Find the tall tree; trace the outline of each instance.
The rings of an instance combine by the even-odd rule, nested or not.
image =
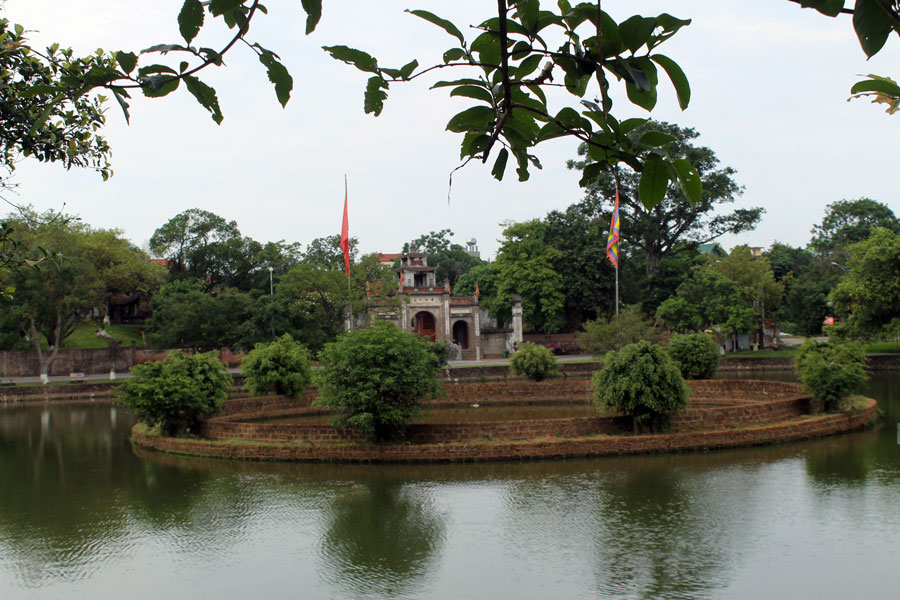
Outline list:
[[[776,242],[763,254],[772,267],[775,280],[784,285],[783,299],[778,314],[778,318],[784,330],[807,336],[821,333],[823,322],[829,312],[828,295],[836,282],[839,274],[838,269],[831,265],[828,259],[807,249],[797,248]]]
[[[563,277],[553,268],[553,262],[561,256],[560,251],[545,242],[545,225],[539,219],[511,225],[503,231],[504,239],[499,249],[495,263],[498,271],[497,284],[497,295],[491,306],[491,315],[503,322],[510,322],[513,296],[519,295],[522,299],[523,317],[527,328],[553,334],[565,325],[564,307],[565,302]]]
[[[766,321],[774,319],[781,302],[784,288],[783,284],[776,281],[773,271],[765,257],[753,256],[748,246],[737,246],[723,259],[713,264],[711,268],[736,283],[738,291],[742,298],[744,305],[754,311],[758,325],[757,329],[761,347],[764,347],[764,330]]]
[[[205,275],[203,266],[196,267],[195,262],[204,260],[204,253],[206,246],[227,241],[239,237],[240,233],[235,221],[229,221],[211,212],[195,208],[180,213],[155,230],[150,240],[150,250],[168,261],[171,270],[176,274],[185,273],[201,277]]]
[[[650,122],[633,130],[628,137],[636,142],[645,138],[667,140],[669,155],[687,161],[696,168],[698,178],[702,183],[702,194],[695,201],[689,202],[681,186],[670,181],[666,184],[664,199],[655,205],[642,202],[641,186],[645,186],[643,174],[629,167],[616,167],[611,171],[601,171],[589,179],[584,201],[586,213],[596,215],[608,223],[615,201],[617,180],[619,185],[621,247],[640,249],[644,256],[647,276],[651,278],[656,274],[663,258],[690,251],[727,233],[738,233],[754,229],[764,210],[760,208],[739,209],[723,214],[718,212],[726,205],[734,202],[743,189],[734,181],[735,170],[730,167],[720,167],[718,158],[710,148],[692,144],[699,134],[696,130],[668,123]],[[569,162],[569,167],[590,173],[595,162],[583,145],[579,152],[585,159]]]
[[[577,203],[570,206],[564,211],[551,211],[542,221],[544,242],[560,252],[552,261],[553,269],[563,277],[565,328],[569,331],[577,331],[585,321],[597,317],[599,313],[611,313],[615,304],[615,273],[611,263],[606,258],[606,229],[609,224],[600,222],[585,203]]]
[[[868,238],[847,248],[849,268],[830,295],[837,313],[844,318],[844,323],[838,327],[836,333],[852,337],[876,337],[885,336],[894,337],[900,334],[900,234],[885,228],[875,228]]]
[[[343,250],[340,244],[340,233],[313,239],[307,246],[303,259],[304,263],[312,264],[321,269],[343,270],[345,266]],[[358,239],[352,236],[349,240],[349,251],[351,264],[356,262],[358,251]]]
[[[855,200],[841,200],[827,205],[823,221],[812,229],[813,236],[809,246],[814,250],[840,259],[844,249],[848,246],[868,238],[873,227],[887,228],[895,233],[900,233],[900,221],[889,207],[872,199],[863,197]]]
[[[165,271],[113,230],[96,230],[72,217],[64,216],[34,215],[33,219],[12,219],[15,227],[12,236],[25,247],[42,246],[54,257],[40,269],[17,269],[12,272],[12,281],[16,289],[11,305],[11,312],[16,315],[21,330],[38,355],[41,375],[46,376],[65,340],[79,324],[89,319],[92,314],[104,316],[109,299],[115,294],[137,292],[149,293],[161,284],[165,276]],[[47,343],[47,352],[43,350],[42,343]]]

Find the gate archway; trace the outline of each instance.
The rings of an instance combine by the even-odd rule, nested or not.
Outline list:
[[[436,331],[435,326],[435,318],[430,312],[422,311],[415,314],[413,318],[413,331],[417,333],[418,335],[431,341],[435,341],[435,335]]]
[[[469,344],[468,325],[464,320],[460,320],[453,323],[452,333],[453,341],[463,349],[469,349]]]

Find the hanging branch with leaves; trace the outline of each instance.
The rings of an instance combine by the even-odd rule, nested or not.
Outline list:
[[[650,112],[656,106],[659,69],[665,72],[675,89],[680,108],[687,108],[691,92],[687,77],[676,62],[656,49],[690,22],[664,13],[654,17],[636,15],[618,23],[603,10],[600,2],[573,4],[560,0],[556,11],[543,10],[538,0],[497,0],[496,14],[474,28],[479,33],[469,42],[455,24],[423,9],[407,12],[436,26],[455,39],[456,44],[443,53],[442,62],[420,69],[416,59],[399,68],[380,67],[376,58],[360,50],[343,46],[324,47],[334,57],[370,74],[365,93],[365,112],[379,115],[391,84],[411,81],[436,70],[464,71],[462,78],[437,80],[431,88],[450,88],[450,96],[469,98],[475,104],[452,117],[445,128],[462,135],[461,157],[464,161],[493,159],[492,174],[502,180],[510,155],[516,160],[519,181],[528,180],[530,167],[542,168],[534,150],[542,142],[568,136],[586,144],[594,162],[584,175],[582,185],[594,180],[599,172],[622,162],[641,173],[640,199],[649,208],[661,201],[670,182],[677,182],[690,202],[701,196],[701,183],[696,169],[683,159],[670,157],[666,147],[673,138],[659,131],[649,131],[636,140],[628,133],[648,122],[641,118],[619,120],[612,114],[613,102],[609,94],[610,79],[623,83],[629,102]],[[552,90],[569,94],[561,107],[554,107],[547,95]]]

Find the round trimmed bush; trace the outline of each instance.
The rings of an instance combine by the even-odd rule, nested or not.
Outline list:
[[[511,359],[510,364],[511,373],[536,381],[542,381],[556,376],[558,372],[558,365],[557,358],[549,348],[529,342],[523,342]]]
[[[315,373],[315,378],[320,390],[320,397],[317,404],[326,406],[337,414],[333,421],[335,425],[349,427],[373,441],[386,441],[401,436],[409,420],[420,411],[422,399],[439,391],[437,378],[440,372],[437,358],[427,341],[411,333],[404,332],[391,323],[379,322],[365,329],[348,331],[332,343],[327,344],[318,357],[323,367]]]
[[[832,341],[821,343],[809,339],[799,349],[795,359],[795,365],[802,383],[812,395],[820,410],[830,411],[838,409],[841,401],[853,394],[868,378],[865,368],[865,353],[862,345],[854,342],[840,343]]]
[[[242,365],[248,388],[253,395],[271,395],[300,396],[311,382],[310,356],[308,350],[300,343],[294,340],[290,334],[286,333],[268,344],[258,343],[245,357]]]
[[[671,413],[683,410],[688,405],[688,389],[675,362],[663,348],[646,340],[626,346],[617,352],[611,352],[606,355],[603,368],[592,376],[593,400],[598,408],[615,408],[634,418],[635,431],[641,429],[655,430],[664,429],[669,425]]]
[[[200,420],[216,411],[224,401],[232,384],[232,379],[216,352],[188,355],[175,351],[164,360],[137,365],[131,369],[132,377],[120,388],[119,401],[133,410],[137,419],[151,427],[158,425],[163,435],[176,435],[195,430]]]
[[[666,349],[677,365],[683,378],[692,380],[701,379],[709,379],[714,375],[719,363],[720,354],[718,345],[710,335],[702,333],[683,335],[673,335]]]

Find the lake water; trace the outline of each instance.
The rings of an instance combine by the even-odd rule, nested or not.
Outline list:
[[[722,452],[545,462],[418,466],[260,464],[135,455],[127,441],[132,417],[110,405],[39,407],[0,410],[0,599],[103,598],[327,598],[374,599],[787,598],[900,598],[900,448],[897,444],[900,374],[874,376],[866,393],[878,399],[886,418],[877,429],[804,443]]]

